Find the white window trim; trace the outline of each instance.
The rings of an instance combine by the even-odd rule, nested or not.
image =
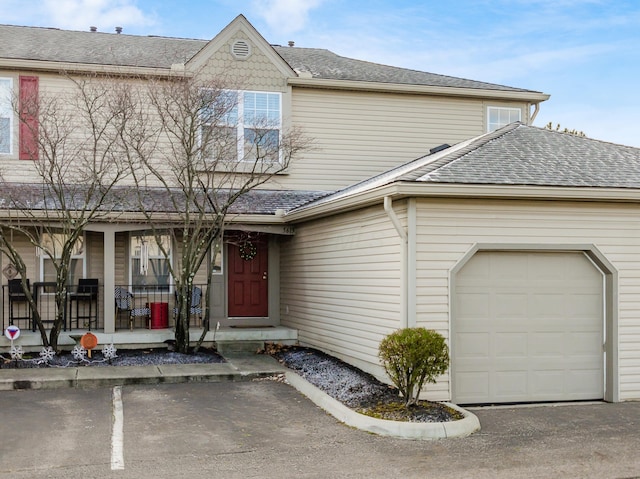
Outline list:
[[[237,149],[236,147],[237,161],[240,163],[252,163],[254,160],[250,158],[245,158],[245,153],[244,149],[245,143],[245,136],[244,132],[245,128],[255,128],[255,126],[245,123],[244,110],[244,95],[247,93],[278,95],[278,106],[279,114],[277,130],[278,130],[278,141],[280,145],[282,141],[283,115],[283,107],[282,92],[249,90],[225,90],[223,91],[233,93],[237,95],[237,102],[236,107],[237,115],[237,123],[234,125],[221,124],[220,126],[234,127],[237,132]],[[282,163],[281,153],[279,150],[279,155],[278,162]],[[257,125],[258,129],[261,126]]]
[[[8,152],[0,152],[0,155],[13,155],[14,119],[12,104],[13,84],[13,78],[7,77],[0,77],[0,82],[8,81],[6,95],[5,95],[1,86],[0,87],[0,118],[9,118],[9,139],[8,137],[9,148]]]
[[[497,127],[492,127],[496,124],[490,121],[492,111],[508,111],[509,113],[518,112],[518,119],[513,121],[522,121],[522,109],[517,107],[497,106],[487,106],[487,132],[495,131],[495,130],[505,126],[511,122],[505,124],[499,123]]]
[[[82,242],[82,248],[81,253],[77,254],[71,254],[71,260],[76,259],[82,261],[82,278],[86,278],[86,239],[84,234],[79,238]],[[51,259],[50,255],[44,250],[40,247],[36,249],[39,257],[39,275],[40,281],[45,281],[44,275],[45,271],[44,264],[45,260]],[[49,235],[51,233],[43,233],[42,236]],[[52,233],[55,235],[62,235],[62,233]],[[60,258],[57,255],[56,258]]]

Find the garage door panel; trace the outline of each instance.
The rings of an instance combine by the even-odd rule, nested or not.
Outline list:
[[[596,380],[596,373],[600,369],[586,369],[582,370],[576,370],[568,371],[565,377],[568,391],[568,393],[572,395],[572,399],[577,400],[582,400],[593,399],[592,393],[594,389],[603,389],[601,382]]]
[[[494,389],[493,393],[497,396],[505,398],[506,401],[522,401],[528,396],[528,372],[525,370],[513,370],[511,371],[496,372],[494,375]]]
[[[547,331],[545,332],[532,332],[529,336],[530,352],[533,357],[537,357],[550,358],[556,361],[565,355],[567,341],[565,336],[553,331]]]
[[[461,294],[461,308],[458,313],[461,320],[466,319],[485,319],[489,317],[490,305],[490,298],[485,294],[480,292],[476,294],[470,293]]]
[[[527,357],[528,343],[526,334],[521,332],[499,332],[495,334],[495,339],[494,350],[496,359],[513,358],[520,358]]]
[[[604,363],[602,349],[603,327],[603,276],[583,253],[479,252],[455,276],[452,358],[453,400],[462,403],[486,403],[598,399],[603,397]]]
[[[494,294],[490,303],[491,309],[491,317],[499,319],[506,318],[510,319],[515,318],[527,318],[527,295],[522,293],[508,293],[504,294]]]
[[[530,377],[532,394],[536,400],[558,400],[565,392],[566,383],[565,380],[565,372],[561,370],[547,370],[541,371],[532,371]]]
[[[460,352],[458,356],[461,359],[485,359],[489,357],[490,345],[490,336],[488,333],[476,332],[469,332],[467,333],[461,333],[456,336],[456,344]]]
[[[560,318],[566,313],[565,309],[566,299],[565,295],[559,293],[549,292],[547,293],[530,294],[529,300],[526,306],[528,310],[527,314],[531,320],[539,321],[543,319]]]
[[[602,351],[602,341],[600,332],[593,331],[591,332],[575,332],[571,334],[572,339],[567,346],[567,356],[582,356],[592,358],[594,357],[593,351]]]
[[[470,401],[477,397],[485,397],[489,395],[489,373],[482,371],[480,372],[469,372],[461,373],[456,379],[456,389],[463,401]]]

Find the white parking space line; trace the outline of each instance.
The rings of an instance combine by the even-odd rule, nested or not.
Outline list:
[[[112,395],[112,429],[111,452],[111,470],[124,470],[123,444],[123,408],[121,392],[121,388],[119,386],[113,388]]]

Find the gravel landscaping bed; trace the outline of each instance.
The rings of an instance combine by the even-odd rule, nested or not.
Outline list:
[[[293,346],[291,347],[275,347],[273,351],[266,350],[280,362],[335,399],[360,413],[383,419],[416,422],[444,422],[462,419],[462,415],[457,411],[441,403],[420,400],[417,405],[407,408],[395,388],[379,381],[375,377],[336,358],[315,349]]]
[[[64,352],[60,355],[56,355],[47,363],[42,362],[38,353],[25,353],[22,360],[17,361],[10,359],[8,354],[0,354],[0,369],[33,368],[78,367],[136,366],[171,364],[187,364],[218,363],[225,362],[224,358],[211,349],[201,348],[197,354],[183,354],[162,349],[117,349],[115,358],[106,359],[101,351],[92,351],[92,358],[77,359],[69,352]]]

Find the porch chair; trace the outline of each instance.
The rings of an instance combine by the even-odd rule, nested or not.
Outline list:
[[[150,319],[150,308],[147,306],[139,308],[134,308],[134,295],[125,288],[117,286],[114,291],[114,295],[116,311],[116,324],[118,324],[118,320],[122,318],[123,314],[128,320],[130,330],[133,331],[135,320],[138,318],[144,318],[144,327],[148,327],[148,323]]]
[[[198,325],[202,327],[202,308],[201,304],[202,294],[202,289],[197,286],[192,286],[191,302],[191,306],[189,312],[190,316],[195,316],[198,320]],[[175,307],[173,313],[174,311],[174,318],[177,318],[179,308]],[[178,300],[178,294],[175,290],[175,300],[177,306]]]
[[[10,279],[8,282],[9,316],[9,324],[13,325],[14,321],[25,320],[32,321],[32,311],[25,292],[22,286],[21,279]],[[30,288],[30,283],[29,279],[26,279],[26,285],[29,290]]]
[[[99,279],[79,279],[78,285],[76,291],[69,294],[69,325],[71,326],[73,319],[73,307],[74,301],[76,306],[75,310],[76,328],[79,329],[80,319],[84,320],[83,327],[86,325],[91,332],[91,324],[93,320],[97,329],[98,323],[98,299]],[[95,303],[95,310],[92,308]],[[82,304],[82,310],[79,308]]]

